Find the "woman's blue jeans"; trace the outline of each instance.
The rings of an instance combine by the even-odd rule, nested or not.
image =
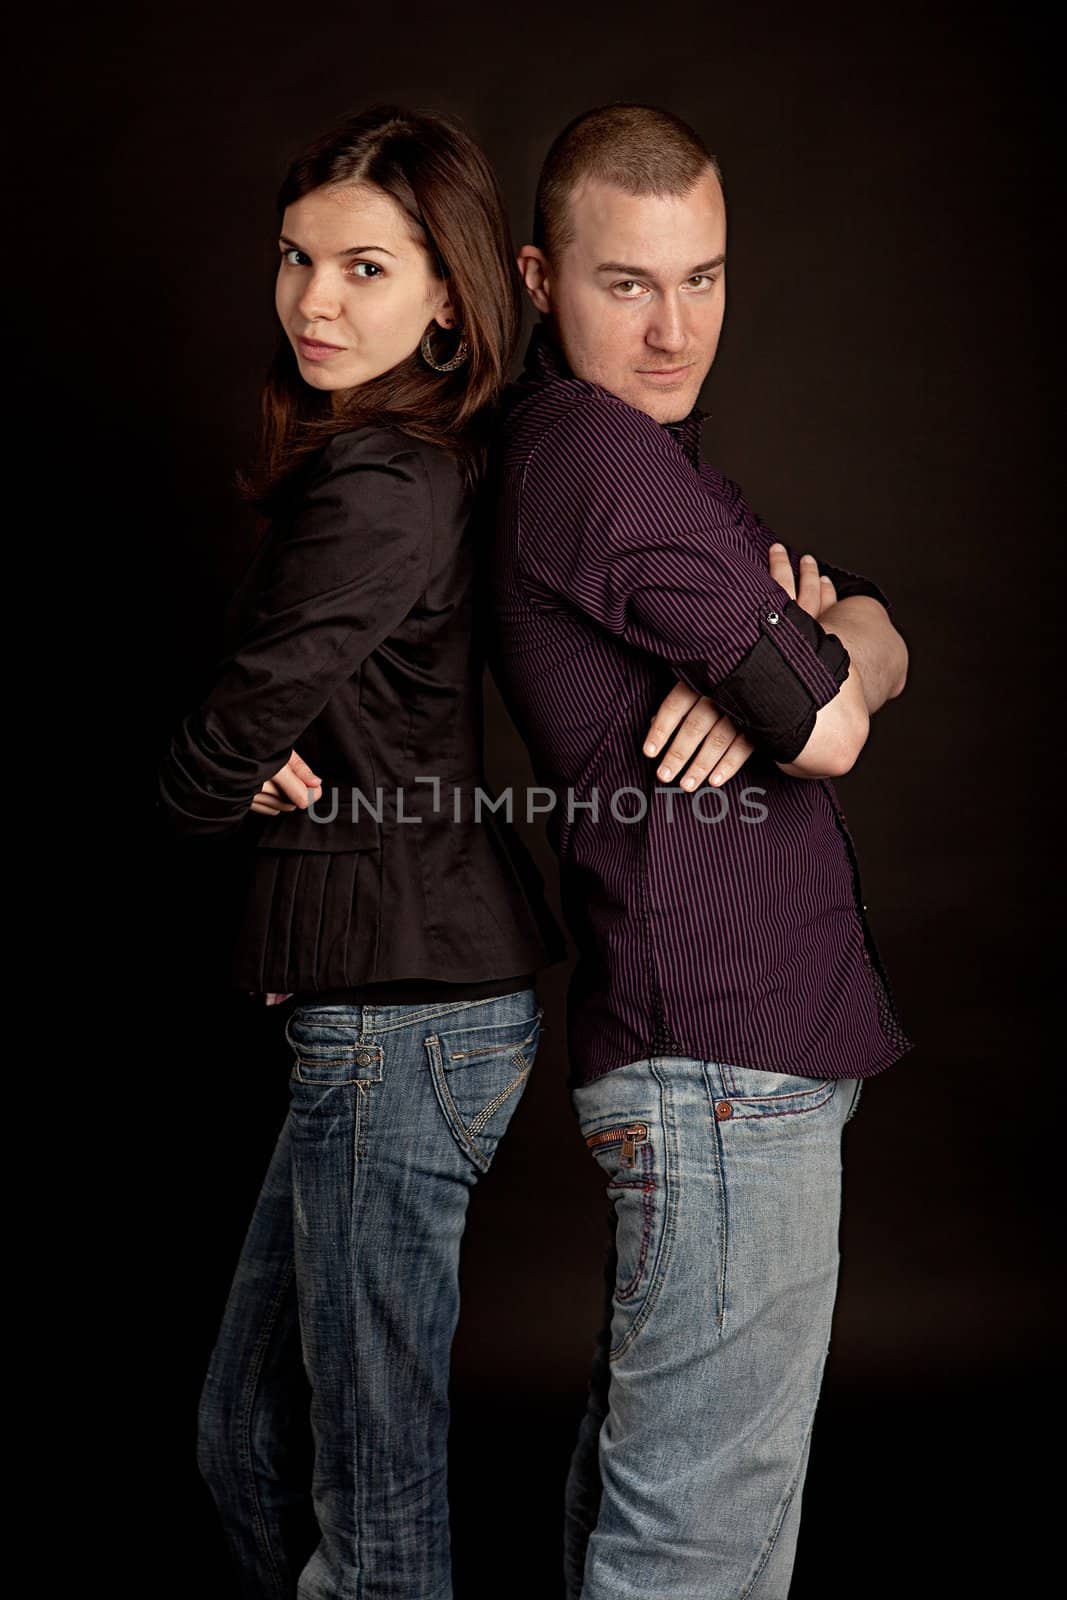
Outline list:
[[[395,1006],[299,1006],[284,1029],[293,1051],[289,1108],[245,1240],[201,1394],[197,1461],[216,1501],[244,1600],[452,1600],[447,1475],[448,1390],[451,1348],[459,1311],[458,1262],[470,1191],[488,1167],[527,1082],[539,1042],[542,1016],[533,989],[478,1001]],[[299,1450],[304,1404],[309,1402],[314,1467]]]

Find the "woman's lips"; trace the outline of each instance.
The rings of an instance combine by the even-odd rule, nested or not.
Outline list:
[[[310,361],[320,361],[325,360],[334,355],[342,353],[342,349],[328,344],[312,341],[299,337],[297,342],[301,356]]]

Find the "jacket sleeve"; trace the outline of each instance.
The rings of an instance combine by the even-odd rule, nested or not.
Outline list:
[[[520,500],[520,568],[532,603],[573,608],[628,645],[669,663],[678,677],[724,710],[756,745],[778,762],[793,760],[810,738],[818,710],[836,695],[849,670],[849,654],[839,639],[823,630],[754,559],[751,540],[722,496],[714,494],[655,420],[592,387],[538,441],[525,467]]]
[[[388,430],[361,427],[330,440],[299,508],[263,561],[244,633],[219,668],[208,698],[185,717],[170,743],[159,770],[159,804],[180,834],[219,834],[242,823],[261,785],[287,763],[294,745],[339,687],[407,615],[425,587],[432,545],[431,501],[427,475],[419,450]]]

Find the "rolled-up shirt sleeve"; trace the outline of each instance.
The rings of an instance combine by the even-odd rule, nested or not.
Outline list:
[[[582,397],[538,440],[526,465],[521,487],[519,563],[532,602],[573,607],[628,645],[669,663],[682,681],[717,704],[756,745],[777,761],[793,761],[810,738],[819,709],[833,699],[849,672],[849,654],[837,636],[824,630],[755,560],[751,540],[724,498],[712,492],[678,446],[654,420],[594,386],[583,386]]]
[[[176,831],[185,834],[215,834],[236,828],[249,812],[255,793],[287,762],[297,739],[323,710],[334,691],[408,614],[425,586],[432,544],[429,488],[420,454],[387,429],[361,428],[337,436],[327,445],[294,518],[265,536],[273,542],[260,569],[249,620],[235,648],[220,665],[208,697],[182,720],[159,767],[159,804]]]

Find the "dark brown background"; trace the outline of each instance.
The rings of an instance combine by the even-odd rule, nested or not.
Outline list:
[[[860,850],[869,915],[916,1050],[869,1085],[848,1135],[841,1289],[805,1504],[793,1600],[833,1593],[1005,1593],[992,1574],[1002,1560],[1021,1593],[1028,1549],[1044,1538],[1021,1499],[1047,1338],[1040,1292],[1054,1157],[1042,1140],[1052,1070],[1037,1027],[1046,971],[1039,931],[1048,872],[1039,831],[1048,624],[1038,621],[1049,561],[1052,362],[1039,308],[1052,283],[1049,41],[1015,8],[994,19],[938,6],[878,14],[732,5],[535,7],[515,16],[414,2],[401,8],[230,4],[95,20],[60,39],[72,163],[55,191],[71,249],[57,265],[53,302],[105,308],[82,359],[55,364],[49,397],[78,406],[86,465],[104,460],[125,623],[158,653],[128,690],[149,684],[157,745],[210,679],[224,604],[252,538],[230,480],[253,447],[259,381],[273,343],[274,190],[290,153],[338,114],[384,97],[459,114],[497,162],[518,242],[527,237],[533,183],[548,141],[575,112],[613,99],[649,100],[677,111],[701,130],[724,167],[729,214],[729,307],[721,351],[705,391],[705,449],[784,538],[875,577],[889,593],[912,656],[907,692],[878,715],[860,767],[839,785]],[[140,1061],[152,1105],[144,1144],[166,1179],[151,1189],[149,1274],[162,1310],[141,1328],[155,1374],[148,1433],[174,1488],[156,1504],[158,1546],[183,1593],[228,1594],[211,1504],[193,1463],[196,1395],[241,1239],[287,1099],[288,1056],[275,1019],[220,990],[229,916],[226,846],[165,849],[150,878],[153,1025]],[[543,978],[549,1030],[531,1083],[491,1173],[473,1196],[455,1363],[453,1498],[458,1600],[534,1591],[556,1597],[562,1481],[597,1317],[603,1203],[562,1086],[565,970]],[[491,691],[490,775],[499,784],[529,781],[524,753]],[[556,868],[537,831],[527,835],[553,889]]]

